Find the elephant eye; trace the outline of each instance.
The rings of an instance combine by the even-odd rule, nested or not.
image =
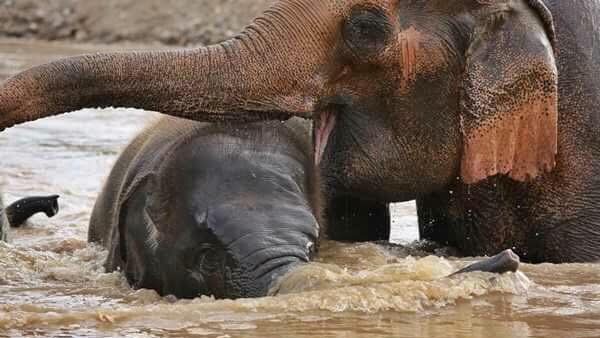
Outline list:
[[[342,35],[346,43],[352,50],[356,54],[367,56],[373,55],[378,53],[385,47],[388,40],[392,34],[392,28],[386,15],[381,9],[373,8],[359,8],[353,10],[344,24]]]
[[[201,245],[200,247],[189,251],[186,255],[185,259],[187,268],[201,271],[205,273],[211,273],[217,271],[220,264],[220,258],[218,254],[217,249],[210,245]]]
[[[212,273],[217,272],[220,264],[218,254],[214,248],[209,248],[203,250],[199,252],[196,258],[196,264],[203,272],[208,273]]]

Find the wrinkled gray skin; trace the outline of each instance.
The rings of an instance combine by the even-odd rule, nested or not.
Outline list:
[[[57,214],[59,210],[58,200],[59,196],[58,195],[46,196],[37,196],[24,198],[13,203],[5,208],[3,202],[1,194],[0,195],[0,241],[5,241],[7,238],[7,234],[10,227],[21,227],[31,217],[36,214],[41,212],[45,213],[47,217],[51,218]]]
[[[205,295],[226,298],[265,296],[274,281],[295,265],[308,262],[318,243],[319,188],[311,155],[309,123],[297,121],[262,123],[235,126],[206,124],[175,118],[163,118],[134,139],[118,159],[94,207],[89,229],[89,241],[102,243],[110,252],[105,265],[108,271],[121,269],[133,287],[155,289],[161,294],[187,298]]]
[[[105,264],[108,271],[122,270],[133,287],[154,289],[163,295],[170,294],[180,297],[211,295],[221,298],[264,296],[277,278],[293,267],[308,261],[318,240],[319,188],[310,150],[310,123],[292,120],[284,124],[277,122],[230,126],[211,125],[173,118],[163,118],[136,137],[118,159],[95,205],[89,228],[89,242],[98,242],[108,248],[109,255]],[[507,249],[498,255],[473,264],[453,274],[477,271],[500,273],[517,270],[520,258]]]
[[[330,238],[357,240],[384,238],[390,225],[387,203],[417,199],[421,237],[457,247],[464,255],[487,255],[512,247],[527,262],[579,262],[600,260],[600,76],[600,2],[596,0],[444,0],[418,1],[388,0],[281,0],[233,39],[215,45],[189,50],[92,55],[61,60],[20,73],[0,86],[0,130],[25,121],[87,107],[123,106],[141,108],[204,121],[284,119],[294,115],[315,119],[315,159],[320,165],[327,194],[325,214]]]

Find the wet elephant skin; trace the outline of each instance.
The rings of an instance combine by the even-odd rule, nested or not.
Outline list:
[[[326,193],[324,214],[328,221],[327,235],[335,239],[364,240],[385,237],[389,223],[387,205],[391,202],[417,199],[421,237],[457,247],[465,255],[489,255],[510,247],[527,262],[576,262],[600,260],[600,133],[600,78],[600,50],[600,2],[592,0],[443,0],[421,1],[383,0],[281,0],[234,38],[212,46],[188,50],[90,55],[62,60],[18,74],[0,87],[0,128],[85,107],[128,106],[204,121],[253,121],[297,116],[314,119],[314,162],[319,164]]]
[[[9,223],[11,227],[21,227],[29,218],[38,213],[43,213],[50,218],[55,216],[59,212],[58,195],[54,195],[50,196],[34,196],[21,199],[6,207],[5,212]]]
[[[277,122],[233,126],[204,124],[176,118],[163,118],[136,137],[118,159],[94,207],[89,230],[89,241],[102,243],[110,252],[105,265],[108,271],[122,270],[132,287],[156,289],[160,294],[187,297],[210,295],[220,298],[230,298],[264,296],[275,279],[296,265],[308,262],[316,249],[319,232],[319,190],[315,167],[311,160],[310,123],[294,120],[284,124]]]
[[[465,273],[478,271],[483,272],[496,273],[500,274],[508,272],[517,272],[520,262],[520,257],[514,253],[511,249],[508,249],[494,256],[477,262],[469,265],[466,267],[457,271],[450,276],[452,276]]]
[[[56,215],[59,212],[58,195],[46,196],[34,196],[21,199],[12,203],[11,205],[4,207],[2,198],[0,193],[0,240],[5,242],[10,227],[22,227],[29,218],[38,213],[43,212],[46,216],[50,218]]]

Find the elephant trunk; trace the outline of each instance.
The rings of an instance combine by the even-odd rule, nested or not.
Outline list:
[[[6,207],[4,211],[8,220],[9,225],[12,227],[20,227],[30,218],[34,215],[41,212],[45,213],[47,217],[51,218],[59,212],[58,195],[53,195],[51,196],[42,196],[28,197],[17,201]]]
[[[322,82],[313,79],[319,65],[311,60],[323,60],[318,48],[311,47],[312,52],[301,52],[300,47],[307,44],[328,43],[321,38],[326,25],[318,24],[319,17],[325,16],[323,5],[310,4],[304,0],[297,0],[271,9],[239,35],[218,45],[188,50],[99,54],[69,58],[33,68],[15,76],[0,86],[0,130],[28,121],[85,108],[116,106],[137,108],[161,112],[171,115],[205,121],[279,119],[294,115],[309,117],[315,106],[315,97],[322,89]]]

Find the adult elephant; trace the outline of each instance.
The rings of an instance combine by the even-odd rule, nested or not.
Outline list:
[[[331,196],[328,211],[330,233],[336,238],[337,220],[346,220],[347,209],[358,210],[352,219],[368,221],[370,214],[386,219],[386,202],[417,199],[422,236],[457,246],[468,255],[488,254],[511,246],[527,261],[575,262],[597,260],[600,256],[600,211],[597,207],[600,189],[599,80],[600,35],[595,23],[600,17],[600,3],[592,0],[457,0],[453,1],[345,0],[282,0],[236,37],[217,45],[185,51],[109,54],[71,58],[29,70],[4,83],[0,93],[0,127],[89,106],[128,106],[167,112],[174,115],[206,121],[280,119],[295,115],[315,119],[315,160],[320,163]],[[368,227],[351,224],[361,238],[375,237]]]
[[[161,119],[136,137],[119,157],[95,205],[90,222],[88,237],[90,242],[98,242],[110,251],[105,264],[107,271],[122,270],[132,287],[156,289],[160,294],[191,298],[200,295],[212,295],[218,298],[231,298],[265,296],[278,278],[297,265],[308,262],[316,249],[319,237],[320,197],[318,171],[312,160],[309,123],[293,119],[284,124],[276,121],[231,127],[224,125],[202,123],[169,117]]]

